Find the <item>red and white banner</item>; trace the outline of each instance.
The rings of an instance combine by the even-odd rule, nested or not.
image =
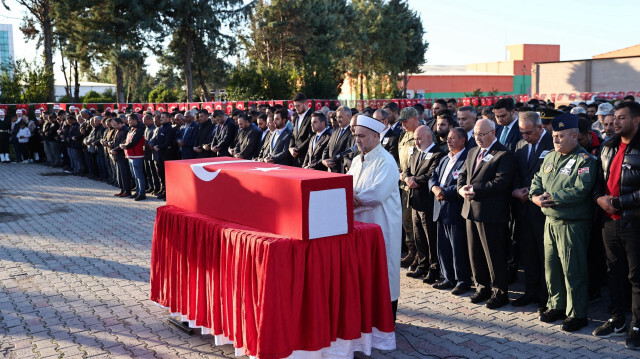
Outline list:
[[[212,113],[214,109],[214,106],[212,102],[205,102],[203,103],[202,104],[202,109],[206,109],[209,113]]]
[[[201,108],[200,105],[200,103],[188,103],[188,108],[191,110],[195,109],[198,110]]]
[[[48,105],[45,103],[42,103],[38,104],[34,104],[34,110],[48,111]]]
[[[228,103],[227,101],[225,107],[227,115],[231,115],[233,111],[234,102],[230,101]]]
[[[178,103],[178,109],[181,111],[185,111],[189,110],[188,105],[187,103]]]
[[[7,115],[8,111],[8,105],[0,104],[0,110],[2,110],[3,111],[5,116]]]
[[[214,102],[214,110],[221,110],[219,111],[223,110],[223,103],[221,102]]]
[[[169,103],[168,102],[167,107],[168,112],[173,112],[178,111],[178,104],[176,103]]]
[[[245,111],[245,106],[244,102],[240,101],[236,102],[235,105],[236,109],[243,111]]]
[[[98,109],[98,104],[96,103],[92,103],[90,104],[85,104],[85,108],[89,110],[93,110],[97,111]]]
[[[156,105],[156,110],[162,112],[168,112],[167,109],[167,108],[166,104],[162,104],[162,103],[160,104],[156,104],[155,107]]]
[[[140,103],[134,103],[132,108],[133,112],[136,112],[143,111],[144,108],[142,104]],[[119,104],[119,110],[122,111],[127,107],[127,104]]]
[[[323,105],[322,104],[322,100],[317,100],[314,102],[315,106],[315,111],[317,111],[321,110],[321,109]]]
[[[115,104],[111,103],[112,104],[103,104],[103,111],[106,112],[113,112],[114,108],[116,108]]]

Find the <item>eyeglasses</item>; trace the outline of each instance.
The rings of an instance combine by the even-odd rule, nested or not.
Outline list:
[[[476,137],[481,138],[485,136],[494,130],[490,130],[484,133],[479,133],[475,132],[472,134]]]

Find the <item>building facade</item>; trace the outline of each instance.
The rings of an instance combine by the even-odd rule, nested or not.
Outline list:
[[[11,24],[0,24],[0,65],[6,66],[13,62],[14,58],[15,60],[14,54],[13,33]]]

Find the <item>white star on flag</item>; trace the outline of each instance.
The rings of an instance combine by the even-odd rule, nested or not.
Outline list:
[[[257,170],[265,172],[267,172],[275,170],[279,170],[282,168],[278,167],[270,167],[272,168],[266,167],[268,168],[255,168],[250,170]]]

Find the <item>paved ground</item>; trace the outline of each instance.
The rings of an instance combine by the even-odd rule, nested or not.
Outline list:
[[[188,335],[167,323],[167,312],[148,300],[150,249],[155,208],[164,203],[154,199],[140,202],[112,197],[118,191],[110,186],[83,178],[59,174],[58,170],[35,164],[2,164],[0,168],[0,357],[15,358],[174,358],[233,357],[233,348],[229,345],[215,348],[210,336]],[[471,304],[466,296],[458,297],[428,288],[419,281],[405,278],[403,272],[402,291],[397,329],[398,350],[390,352],[373,351],[372,358],[426,358],[430,357],[503,358],[629,358],[640,354],[624,349],[624,338],[598,340],[589,333],[606,319],[606,301],[599,302],[590,309],[590,326],[574,334],[563,333],[558,326],[539,322],[533,305],[520,310],[509,306],[499,312]],[[519,282],[510,294],[513,299],[523,287]]]

